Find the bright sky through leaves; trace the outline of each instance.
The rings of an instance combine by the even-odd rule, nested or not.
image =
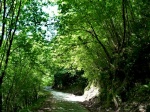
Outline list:
[[[56,27],[54,25],[56,21],[55,18],[55,16],[59,15],[58,14],[58,5],[52,5],[54,6],[48,5],[50,6],[46,6],[42,8],[44,12],[48,13],[49,15],[49,19],[48,24],[52,24],[48,27],[42,26],[42,29],[46,30],[46,37],[45,35],[46,40],[49,40],[50,41],[57,33]]]

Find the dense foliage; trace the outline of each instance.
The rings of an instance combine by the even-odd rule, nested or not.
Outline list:
[[[59,58],[63,58],[61,63],[65,63],[65,68],[70,67],[84,70],[84,76],[88,79],[89,83],[94,82],[101,88],[99,97],[101,101],[101,105],[108,106],[113,105],[117,109],[121,106],[126,102],[126,104],[131,103],[135,101],[137,106],[139,104],[149,102],[150,100],[148,93],[150,93],[150,51],[149,53],[150,45],[150,7],[149,9],[150,2],[147,0],[139,0],[135,1],[131,0],[117,0],[111,1],[107,0],[103,1],[99,0],[81,0],[83,1],[75,0],[58,0],[58,2],[60,13],[58,17],[58,25],[59,27],[58,36],[55,42],[60,44],[56,50]]]
[[[47,66],[48,62],[48,57],[45,55],[48,50],[49,41],[45,39],[46,30],[46,25],[49,27],[51,26],[46,23],[49,21],[49,16],[47,13],[43,12],[42,8],[49,4],[42,2],[38,2],[35,0],[0,0],[0,112],[11,112],[26,111],[27,108],[38,100],[40,96],[41,87],[45,84],[50,83],[51,80],[45,82],[45,77],[50,77],[49,69],[51,69]]]
[[[35,0],[0,0],[0,111],[8,112],[27,111],[28,107],[36,102],[40,96],[41,87],[45,85],[52,85],[55,87],[68,88],[72,85],[77,85],[85,87],[86,83],[85,77],[86,78],[90,87],[93,85],[99,88],[99,107],[105,108],[110,107],[114,107],[114,110],[121,109],[127,109],[122,111],[131,111],[128,109],[134,109],[133,112],[141,104],[148,107],[150,99],[149,95],[150,91],[150,51],[149,53],[150,45],[150,4],[149,0],[89,0],[54,0],[59,8],[59,14],[54,18],[49,18],[49,15],[45,12],[43,12],[43,8],[51,4],[49,0],[46,2]],[[51,35],[56,37],[49,39],[47,38]],[[57,29],[57,37],[55,34],[55,29]]]

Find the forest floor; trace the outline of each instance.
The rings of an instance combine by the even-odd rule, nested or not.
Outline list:
[[[81,96],[77,96],[69,93],[65,93],[52,90],[49,90],[51,95],[50,95],[42,105],[43,106],[39,109],[38,110],[37,112],[89,112],[89,110],[84,107],[80,102],[83,102],[84,100],[85,99]]]
[[[112,112],[123,112],[121,111],[115,111],[110,108],[108,109],[101,109],[100,104],[96,103],[95,104],[96,98],[96,97],[88,101],[86,100],[84,96],[79,96],[69,93],[61,92],[50,89],[45,90],[48,92],[49,92],[49,96],[46,100],[45,99],[42,103],[41,107],[34,111],[32,112],[107,112],[105,111]],[[142,108],[139,108],[139,112],[145,112],[147,111]]]

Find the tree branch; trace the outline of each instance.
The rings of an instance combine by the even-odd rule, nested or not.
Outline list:
[[[88,31],[88,33],[90,33],[95,39],[96,37],[96,39],[103,49],[106,55],[109,62],[111,63],[111,59],[110,55],[108,51],[101,41],[100,41],[96,32],[94,28],[91,23],[87,20],[93,32],[93,33]]]

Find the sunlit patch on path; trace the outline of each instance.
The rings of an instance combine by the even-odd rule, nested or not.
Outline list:
[[[89,112],[84,106],[77,102],[81,102],[85,101],[85,98],[82,96],[77,96],[72,94],[60,92],[56,91],[51,89],[51,87],[44,87],[44,90],[51,92],[49,93],[52,94],[45,102],[43,106],[37,111],[40,112]]]
[[[85,100],[84,96],[77,96],[72,94],[59,92],[55,91],[52,90],[51,93],[52,93],[54,98],[58,100],[70,101],[74,101],[81,102],[85,101]]]

